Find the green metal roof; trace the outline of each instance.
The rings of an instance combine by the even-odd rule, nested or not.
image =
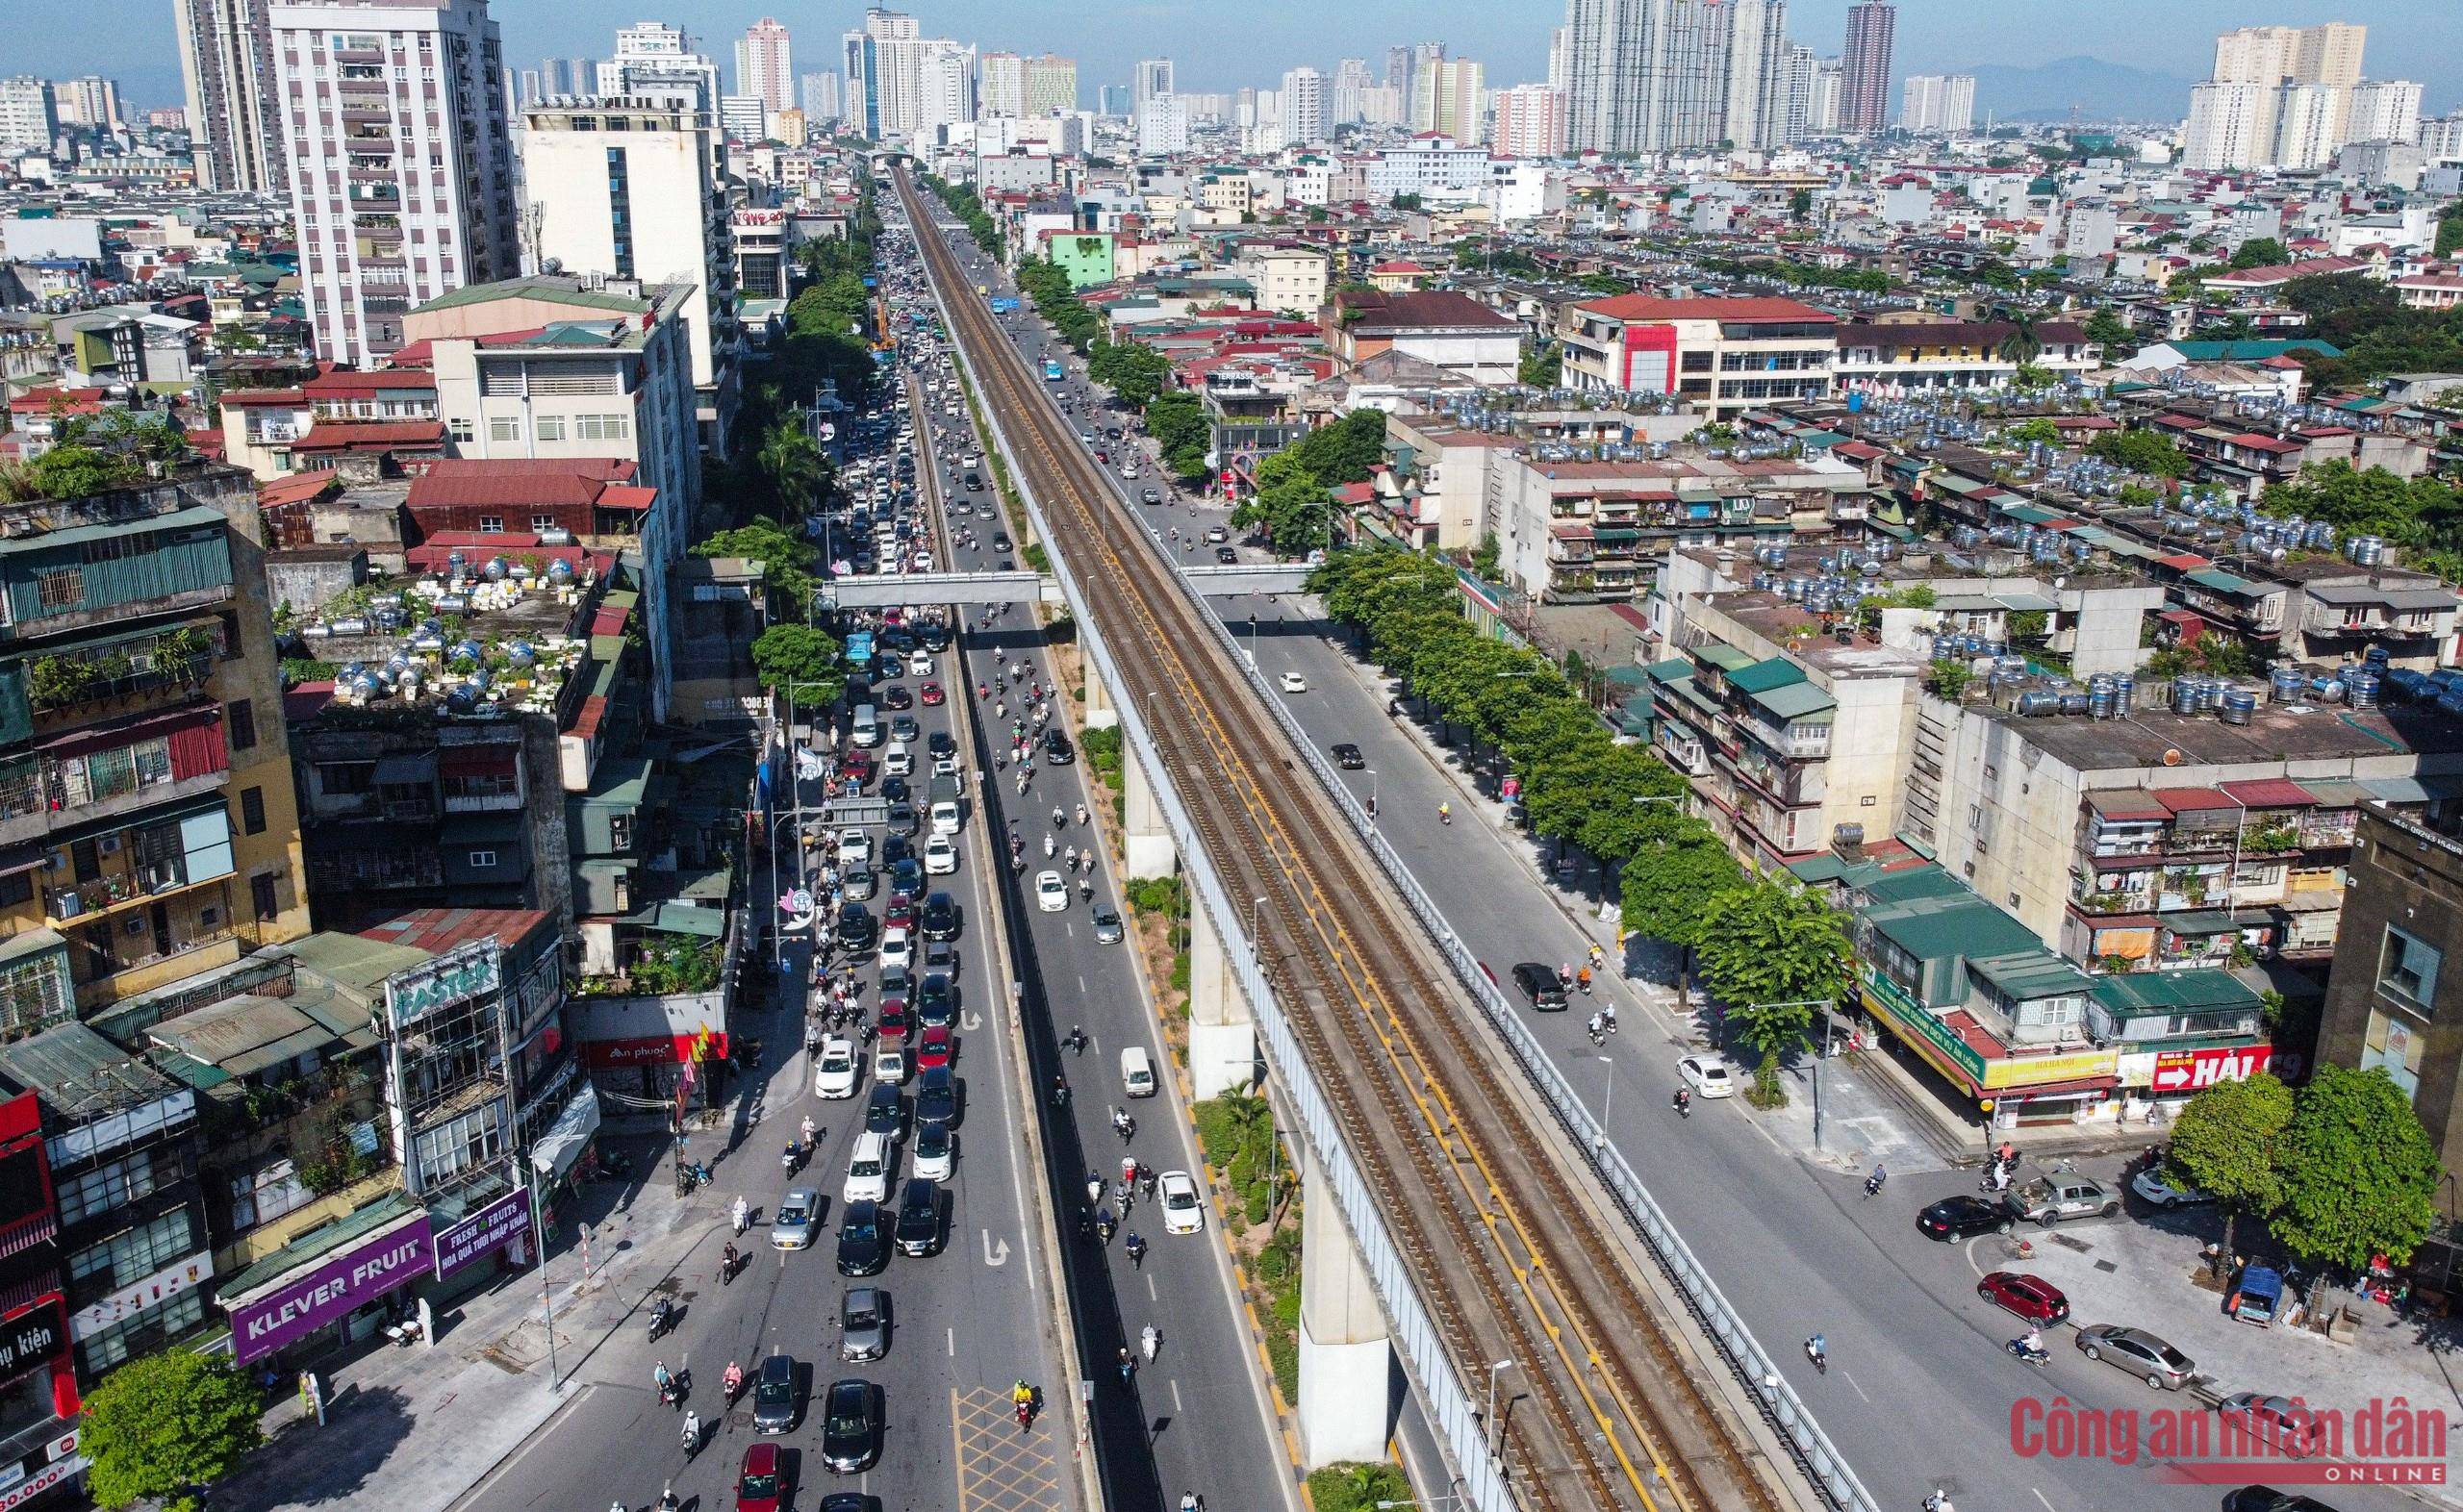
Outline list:
[[[243,1300],[253,1292],[292,1273],[305,1265],[403,1219],[425,1213],[423,1206],[400,1191],[391,1191],[366,1206],[304,1233],[280,1248],[216,1284],[219,1298],[225,1301]]]
[[[2012,998],[2020,1001],[2063,995],[2085,995],[2093,986],[2088,977],[2040,945],[2034,948],[2002,955],[1968,959],[1968,970]]]
[[[1795,719],[1834,710],[1837,706],[1835,700],[1810,682],[1799,682],[1750,694],[1753,702],[1787,719]]]
[[[1739,668],[1727,668],[1729,683],[1739,691],[1752,694],[1807,681],[1804,670],[1785,657],[1774,657]]]
[[[2003,507],[2001,513],[2023,523],[2041,525],[2054,519],[2069,517],[2044,507],[2031,504],[2017,504]]]
[[[1644,668],[1647,675],[1660,682],[1670,683],[1689,679],[1695,671],[1693,664],[1686,658],[1678,657],[1652,664]]]
[[[1694,648],[1693,655],[1697,660],[1718,668],[1725,672],[1733,673],[1754,664],[1755,658],[1737,648],[1721,643],[1713,643]]]
[[[1865,894],[1874,904],[1930,897],[1955,896],[1968,892],[1962,883],[1935,864],[1887,873],[1874,879],[1864,887]]]
[[[222,511],[210,506],[194,506],[147,518],[72,527],[20,538],[0,540],[0,556],[33,552],[109,539],[124,539],[131,535],[226,523]]]
[[[469,286],[447,291],[417,307],[421,313],[522,298],[635,315],[650,307],[647,300],[601,290],[580,290],[562,280],[537,277],[522,277]]]
[[[2315,352],[2330,358],[2341,358],[2345,353],[2335,345],[2317,339],[2297,338],[2284,340],[2179,340],[2164,343],[2187,360],[2195,362],[2256,362],[2298,351]]]
[[[2254,585],[2244,579],[2219,569],[2208,568],[2193,571],[2185,576],[2188,581],[2220,592],[2239,595],[2255,592]]]
[[[1876,930],[1916,959],[1925,961],[2011,955],[2043,948],[2037,937],[2013,918],[1963,890],[1959,897],[1915,897],[1888,906],[1874,905],[1865,915]]]
[[[2258,992],[2228,972],[2215,970],[2193,970],[2135,972],[2100,977],[2093,984],[2092,995],[2099,1005],[2118,1015],[2196,1012],[2259,1005]]]
[[[2192,911],[2161,915],[2158,920],[2160,925],[2176,935],[2196,936],[2213,936],[2235,932],[2239,927],[2228,914],[2218,911]]]

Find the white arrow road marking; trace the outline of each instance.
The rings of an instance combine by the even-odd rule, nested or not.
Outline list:
[[[981,1230],[985,1262],[990,1267],[997,1268],[1004,1264],[1010,1252],[1005,1240],[995,1240],[988,1229]]]
[[[981,1030],[983,1021],[979,1015],[969,1012],[960,1014],[959,1024],[963,1031],[971,1034]]]

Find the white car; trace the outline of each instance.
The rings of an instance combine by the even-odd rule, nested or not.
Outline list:
[[[1697,1096],[1706,1099],[1729,1097],[1734,1095],[1735,1083],[1727,1066],[1719,1059],[1688,1055],[1680,1061],[1678,1069],[1682,1079]]]
[[[877,960],[883,970],[894,968],[903,970],[912,970],[913,944],[909,931],[903,928],[892,928],[884,931],[878,947]]]
[[[1050,913],[1065,911],[1068,905],[1069,891],[1066,883],[1057,871],[1046,869],[1038,873],[1035,883],[1035,893],[1038,911]]]
[[[870,836],[859,830],[850,829],[842,831],[836,853],[837,864],[841,870],[866,868],[871,864],[873,853],[873,843]]]
[[[872,1054],[873,1073],[876,1082],[897,1085],[902,1084],[907,1077],[908,1062],[903,1046],[895,1043],[885,1043],[876,1046]]]
[[[1163,1172],[1158,1181],[1164,1229],[1167,1234],[1185,1235],[1201,1233],[1205,1225],[1205,1206],[1203,1197],[1193,1177],[1185,1171]]]
[[[956,1134],[946,1124],[925,1124],[917,1130],[916,1142],[910,1155],[910,1173],[916,1177],[946,1182],[953,1175]]]
[[[924,867],[927,875],[941,875],[953,873],[957,868],[957,850],[952,839],[945,835],[935,834],[927,840],[922,852]]]
[[[908,668],[911,675],[919,677],[929,676],[933,668],[932,659],[928,653],[919,650],[911,653],[908,663]],[[928,568],[928,558],[924,558],[927,563]]]
[[[859,1079],[856,1051],[853,1043],[847,1038],[834,1036],[823,1040],[815,1069],[815,1096],[826,1099],[843,1099],[854,1096]]]
[[[1123,479],[1129,481],[1134,481],[1139,477],[1140,473],[1138,466],[1133,463],[1123,465],[1121,471]]]
[[[1288,693],[1304,693],[1308,691],[1307,681],[1303,675],[1296,672],[1286,671],[1280,675],[1279,684],[1282,692]]]
[[[2167,1181],[2159,1169],[2150,1168],[2140,1172],[2130,1183],[2131,1191],[2154,1207],[2164,1209],[2208,1203],[2215,1200],[2212,1195],[2195,1187],[2183,1188]]]
[[[885,1134],[866,1132],[857,1136],[842,1188],[842,1200],[849,1203],[864,1200],[886,1201],[893,1175],[894,1149]]]

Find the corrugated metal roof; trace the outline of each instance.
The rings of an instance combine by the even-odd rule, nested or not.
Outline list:
[[[1733,673],[1755,664],[1755,658],[1737,648],[1721,643],[1712,643],[1693,649],[1692,654],[1697,661],[1707,663],[1726,672]]]
[[[304,1266],[401,1220],[425,1216],[425,1208],[400,1191],[391,1191],[366,1206],[295,1237],[288,1245],[217,1283],[217,1297],[225,1303],[248,1300],[253,1293],[289,1276]]]
[[[2185,576],[2188,581],[2222,593],[2241,595],[2263,592],[2247,581],[2219,569],[2208,568],[2190,572]]]
[[[2021,1000],[2088,993],[2092,985],[2088,977],[2041,946],[2034,949],[1989,957],[1968,957],[1968,969],[2014,999]]]
[[[217,509],[208,506],[194,506],[143,519],[74,527],[15,539],[0,540],[0,556],[28,553],[108,539],[122,540],[135,534],[226,524],[225,516]]]
[[[1837,707],[1835,700],[1810,682],[1799,682],[1750,694],[1752,701],[1784,718],[1793,719],[1833,710]]]
[[[2095,790],[2086,796],[2089,806],[2102,817],[2117,820],[2162,820],[2170,818],[2171,811],[2149,791],[2142,789]]]
[[[2313,807],[2317,802],[2315,796],[2301,785],[2283,778],[2226,781],[2221,785],[2222,791],[2250,808]]]
[[[1783,657],[1774,657],[1739,668],[1728,668],[1728,682],[1739,691],[1752,694],[1806,681],[1806,675],[1800,667]]]
[[[176,1090],[175,1083],[84,1023],[71,1022],[52,1026],[27,1038],[0,1047],[0,1068],[11,1079],[36,1094],[44,1104],[71,1118],[83,1118],[153,1101]]]
[[[2100,1005],[2118,1014],[2173,1013],[2259,1004],[2257,991],[2226,971],[2201,969],[2175,971],[2133,972],[2100,977],[2095,981],[2091,994]]]

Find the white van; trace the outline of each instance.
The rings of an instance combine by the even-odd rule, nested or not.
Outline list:
[[[931,832],[937,836],[953,836],[960,832],[961,820],[958,802],[951,799],[942,799],[931,804],[929,812],[929,821]]]
[[[1126,1096],[1132,1099],[1154,1096],[1157,1091],[1153,1063],[1148,1051],[1143,1046],[1131,1046],[1122,1049],[1119,1058],[1120,1071]]]
[[[856,706],[852,714],[851,723],[851,738],[854,744],[860,747],[877,746],[881,742],[883,733],[876,706],[868,703]]]
[[[842,1192],[842,1198],[849,1203],[861,1200],[885,1201],[891,1181],[891,1151],[887,1136],[876,1131],[859,1134],[853,1147]]]
[[[913,760],[911,751],[904,742],[892,742],[887,748],[882,765],[883,775],[890,777],[909,777],[913,770]]]

